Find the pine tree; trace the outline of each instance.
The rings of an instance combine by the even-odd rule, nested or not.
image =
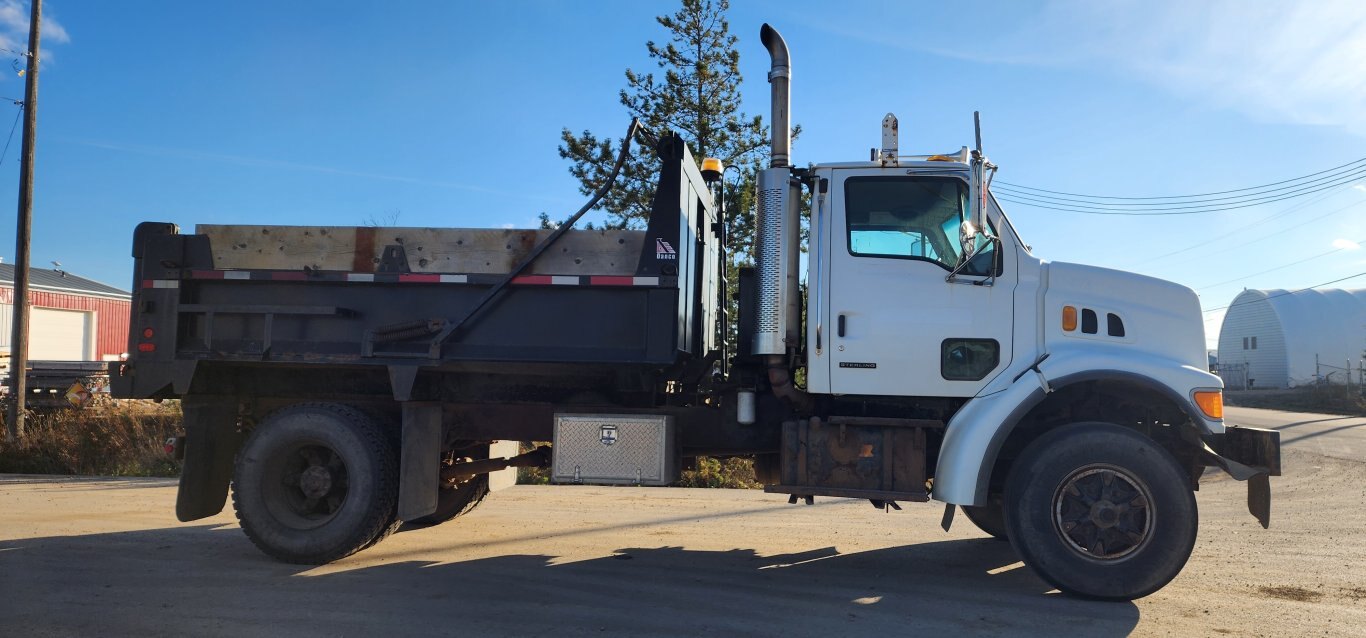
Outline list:
[[[645,45],[663,77],[626,69],[627,87],[619,93],[620,103],[648,129],[659,134],[674,130],[686,140],[695,158],[718,157],[728,166],[737,165],[745,179],[728,203],[728,245],[732,255],[745,262],[752,253],[751,239],[753,234],[752,176],[769,155],[768,128],[759,115],[751,117],[740,111],[740,90],[739,52],[725,16],[729,0],[682,0],[682,8],[672,15],[658,17],[657,22],[669,32],[670,41],[661,47],[652,40]],[[599,206],[609,214],[608,226],[620,228],[643,228],[654,196],[658,161],[652,148],[636,142],[616,187],[604,197]],[[573,162],[569,172],[580,181],[581,193],[592,194],[609,174],[622,140],[600,138],[587,130],[578,136],[566,128],[561,135],[560,156]]]

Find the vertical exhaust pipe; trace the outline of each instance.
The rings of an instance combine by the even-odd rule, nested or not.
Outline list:
[[[771,57],[769,80],[772,86],[771,167],[758,172],[756,200],[756,255],[759,295],[752,354],[785,355],[799,347],[798,246],[798,218],[799,186],[793,179],[790,161],[789,94],[790,62],[787,45],[780,34],[768,24],[763,24],[760,36]]]
[[[790,130],[790,65],[789,50],[781,34],[766,23],[761,26],[760,39],[771,56],[771,68],[768,75],[768,79],[771,85],[771,167],[789,167],[791,139]]]
[[[796,410],[803,412],[810,410],[811,398],[793,386],[788,354],[797,350],[801,342],[801,326],[798,263],[800,185],[794,180],[791,168],[790,99],[790,60],[788,48],[782,36],[767,23],[761,27],[760,38],[772,58],[768,78],[771,85],[771,167],[759,173],[757,183],[756,255],[759,284],[759,298],[753,343],[754,354],[765,355],[770,385],[774,394],[789,401]]]

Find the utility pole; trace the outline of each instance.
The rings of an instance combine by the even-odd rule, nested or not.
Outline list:
[[[31,0],[30,32],[27,54],[26,86],[24,104],[24,121],[21,151],[20,182],[18,200],[18,210],[10,368],[10,401],[6,420],[8,441],[15,442],[23,433],[26,407],[29,321],[29,277],[36,119],[41,13],[41,0]]]

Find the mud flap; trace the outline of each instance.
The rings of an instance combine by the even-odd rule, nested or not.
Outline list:
[[[945,532],[949,532],[954,517],[956,506],[953,504],[947,504],[941,520],[941,527]]]
[[[228,398],[186,398],[182,406],[186,433],[184,459],[177,498],[176,513],[180,521],[187,522],[215,515],[222,511],[226,501],[235,455],[243,439],[236,423],[236,402]]]
[[[1264,529],[1269,528],[1270,508],[1269,469],[1249,466],[1221,456],[1213,451],[1208,445],[1203,445],[1203,451],[1207,465],[1218,466],[1236,480],[1248,482],[1248,511],[1257,519]]]
[[[424,402],[405,402],[402,406],[402,438],[399,501],[397,515],[400,520],[411,521],[434,513],[438,507],[439,482],[442,446],[442,407],[440,403]]]

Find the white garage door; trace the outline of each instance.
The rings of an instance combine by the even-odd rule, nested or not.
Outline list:
[[[72,361],[87,360],[92,353],[93,331],[92,313],[79,311],[61,310],[33,307],[30,312],[30,325],[29,358],[35,360],[59,360]]]

